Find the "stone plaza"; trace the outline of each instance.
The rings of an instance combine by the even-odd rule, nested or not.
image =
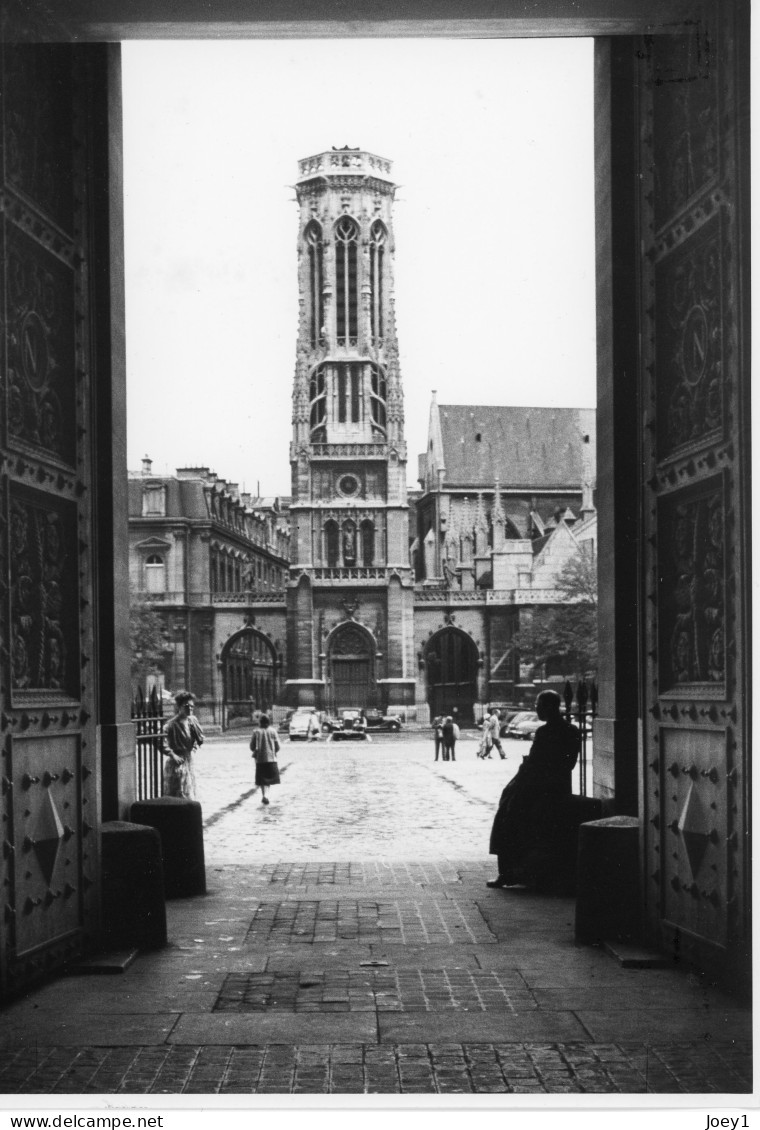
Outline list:
[[[236,1095],[422,1094],[506,1096],[505,1102],[549,1094],[741,1094],[751,1091],[750,1011],[671,960],[636,969],[600,948],[575,945],[573,898],[537,895],[523,888],[489,891],[488,835],[496,801],[528,748],[522,741],[505,741],[506,759],[479,760],[474,732],[463,734],[455,762],[435,762],[427,733],[375,736],[371,742],[285,743],[280,755],[282,779],[266,809],[256,788],[246,735],[209,739],[198,756],[199,795],[203,806],[208,894],[168,902],[169,946],[140,955],[116,976],[71,974],[31,991],[4,1010],[0,1091],[7,1093],[147,1096]]]

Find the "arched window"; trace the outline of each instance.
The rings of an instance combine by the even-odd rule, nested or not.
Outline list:
[[[318,366],[312,373],[310,381],[310,435],[312,442],[324,442],[326,437],[325,429],[327,408],[326,385],[326,375],[325,366]]]
[[[335,253],[336,259],[336,332],[338,345],[356,346],[358,339],[358,229],[356,223],[350,218],[344,215],[338,222],[335,229],[336,241]]]
[[[147,557],[145,564],[145,574],[146,592],[153,594],[165,593],[165,565],[163,557],[157,554],[153,554]]]
[[[371,319],[371,333],[373,344],[381,345],[384,337],[384,295],[383,280],[385,249],[387,244],[387,232],[385,227],[380,221],[376,221],[372,226],[370,233],[370,275],[371,297],[370,311]]]
[[[387,382],[385,372],[381,367],[374,364],[370,366],[371,376],[370,401],[373,427],[385,437],[387,424]]]
[[[309,335],[312,349],[320,343],[324,318],[323,301],[323,247],[321,226],[315,221],[311,221],[306,228],[304,234],[307,249],[309,276],[308,306],[309,320]]]
[[[325,523],[324,530],[324,553],[327,566],[331,568],[339,566],[339,532],[337,523],[333,520],[329,520]]]
[[[375,544],[375,531],[374,524],[370,519],[365,519],[361,524],[361,545],[362,563],[364,567],[369,567],[374,564]]]

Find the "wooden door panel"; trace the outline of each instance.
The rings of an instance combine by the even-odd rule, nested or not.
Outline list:
[[[737,139],[735,46],[730,4],[716,12],[714,24],[696,22],[688,34],[644,39],[638,49],[641,268],[642,428],[639,439],[644,467],[642,521],[644,754],[642,764],[645,912],[650,938],[726,971],[730,951],[741,961],[748,933],[744,895],[749,857],[744,847],[748,765],[744,697],[749,682],[743,646],[746,612],[741,602],[746,567],[740,533],[746,494],[742,476],[747,419],[738,339],[741,249]]]
[[[11,991],[88,949],[98,933],[98,768],[95,732],[92,469],[94,440],[90,398],[92,322],[88,265],[90,130],[87,109],[89,73],[86,53],[67,45],[4,45],[2,52],[2,247],[5,265],[2,295],[3,412],[0,439],[3,478],[0,555],[0,614],[7,647],[0,656],[0,728],[3,763],[3,871],[5,912],[0,953],[0,991]]]

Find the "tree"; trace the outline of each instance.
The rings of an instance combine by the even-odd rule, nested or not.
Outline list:
[[[131,674],[139,685],[144,686],[147,676],[163,672],[166,658],[171,649],[171,643],[164,620],[161,614],[144,601],[133,599],[130,605],[130,630]]]
[[[512,641],[522,661],[535,667],[550,668],[548,673],[561,675],[572,680],[583,678],[595,678],[598,656],[597,567],[595,554],[580,551],[571,558],[557,577],[556,590],[561,603],[551,606],[533,608],[525,618]]]

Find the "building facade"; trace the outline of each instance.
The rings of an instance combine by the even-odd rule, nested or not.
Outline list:
[[[154,476],[150,459],[144,459],[141,471],[129,475],[129,579],[133,610],[141,605],[160,611],[167,642],[161,658],[164,687],[175,691],[188,686],[197,697],[197,711],[202,723],[224,727],[249,723],[254,710],[269,707],[280,698],[284,672],[284,592],[288,569],[290,535],[285,501],[253,498],[205,467],[179,468],[175,476]]]
[[[438,405],[434,394],[430,412],[427,447],[417,463],[421,490],[415,500],[416,536],[411,548],[415,572],[415,641],[419,674],[417,689],[418,713],[456,713],[463,721],[471,721],[480,704],[490,702],[531,703],[535,694],[532,671],[525,668],[513,640],[532,608],[561,606],[569,600],[559,583],[565,567],[580,553],[596,558],[596,512],[594,502],[596,449],[594,409]]]

